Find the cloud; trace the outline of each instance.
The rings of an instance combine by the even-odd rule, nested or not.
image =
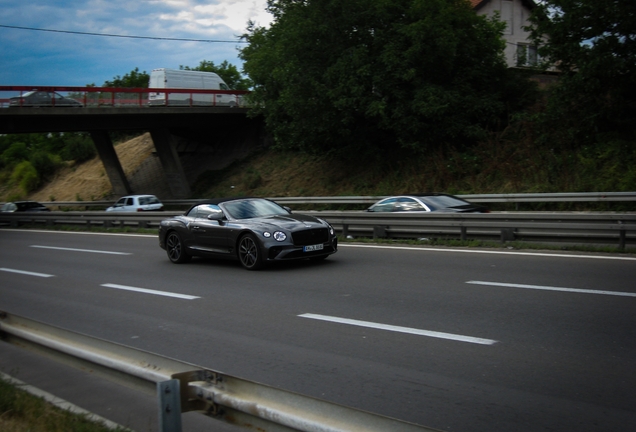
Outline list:
[[[100,84],[118,75],[123,75],[136,68],[148,71],[160,67],[197,66],[203,59],[219,64],[225,60],[240,67],[237,48],[241,46],[237,38],[245,32],[248,21],[252,20],[261,25],[268,25],[272,17],[265,10],[267,0],[87,0],[4,0],[0,9],[0,25],[117,35],[235,41],[237,43],[212,43],[167,41],[83,35],[0,28],[0,55],[5,66],[0,71],[0,85],[84,85],[90,83]]]

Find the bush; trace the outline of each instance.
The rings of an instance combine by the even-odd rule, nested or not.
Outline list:
[[[37,172],[40,178],[44,179],[52,176],[61,165],[61,161],[59,157],[48,153],[44,151],[37,151],[31,156],[29,160]]]
[[[96,150],[94,145],[89,138],[82,136],[75,136],[67,142],[60,155],[64,161],[69,161],[73,160],[79,163],[89,160],[96,156]]]
[[[11,180],[16,183],[18,183],[25,193],[29,193],[33,191],[38,187],[40,179],[37,171],[32,164],[28,161],[24,161],[15,166],[11,176]]]

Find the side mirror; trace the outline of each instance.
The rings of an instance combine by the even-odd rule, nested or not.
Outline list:
[[[289,212],[290,214],[292,213],[292,209],[291,208],[287,206],[283,206],[283,208]]]
[[[208,214],[207,217],[208,220],[214,220],[219,221],[225,218],[224,213],[220,210],[212,210],[211,213]]]

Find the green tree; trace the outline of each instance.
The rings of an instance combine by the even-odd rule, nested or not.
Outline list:
[[[286,0],[268,0],[268,10],[275,18],[269,29],[250,24],[243,38],[250,44],[240,51],[246,72],[254,82],[252,97],[255,114],[262,113],[278,147],[314,151],[350,150],[357,145],[357,152],[381,148],[392,151],[396,146],[421,151],[445,142],[468,143],[483,137],[487,130],[505,123],[519,96],[512,88],[518,84],[507,68],[503,57],[504,41],[500,38],[505,26],[501,21],[476,15],[466,0],[351,0],[346,2]]]
[[[198,66],[191,68],[187,66],[180,65],[180,70],[189,70],[209,72],[213,72],[219,75],[231,89],[238,90],[249,90],[252,84],[251,80],[249,78],[245,78],[237,68],[237,67],[231,64],[227,61],[223,61],[219,66],[215,65],[213,61],[202,60]]]
[[[19,184],[25,193],[29,193],[35,190],[38,186],[40,182],[40,178],[37,171],[29,161],[23,161],[15,166],[11,175],[11,180]]]
[[[138,88],[148,88],[149,84],[149,75],[146,71],[140,72],[137,66],[136,68],[122,77],[118,75],[119,76],[114,77],[112,81],[105,81],[103,87],[115,87]]]
[[[552,88],[547,109],[541,119],[545,132],[553,136],[555,131],[559,132],[561,140],[579,145],[605,139],[624,138],[633,139],[635,130],[634,121],[636,117],[636,2],[632,0],[543,0],[533,11],[529,28],[545,67],[556,67],[560,76],[558,84]]]

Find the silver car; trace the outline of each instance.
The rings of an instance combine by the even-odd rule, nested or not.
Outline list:
[[[164,207],[160,200],[155,195],[131,195],[122,197],[112,206],[106,209],[107,212],[130,212],[153,211],[162,211]]]
[[[367,209],[368,212],[468,212],[489,213],[488,209],[482,206],[476,205],[452,195],[437,193],[430,193],[428,194],[409,195],[388,197],[377,202]]]

